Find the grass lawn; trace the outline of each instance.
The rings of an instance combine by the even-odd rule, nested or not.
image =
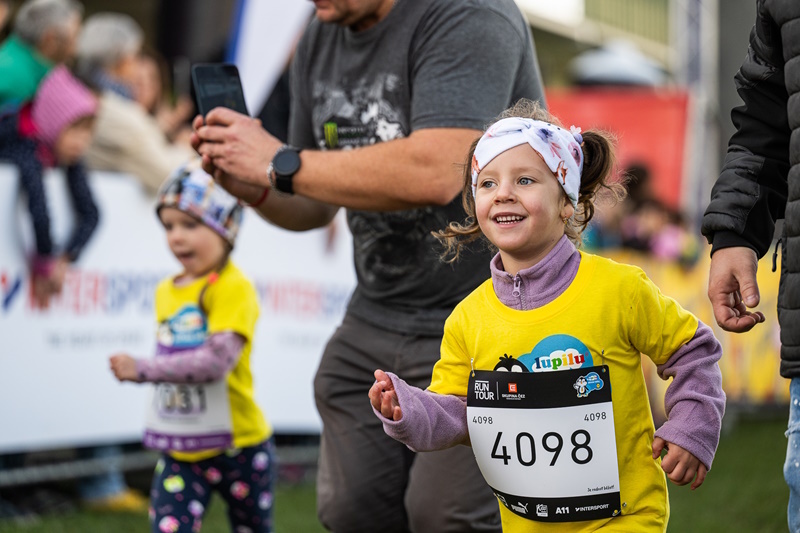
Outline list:
[[[149,523],[146,515],[102,513],[80,511],[58,516],[43,517],[35,524],[22,526],[0,521],[0,532],[5,533],[123,533],[140,533],[149,531]],[[314,488],[313,484],[305,484],[279,486],[276,492],[276,505],[274,518],[276,531],[285,533],[324,532],[316,517]],[[215,495],[212,499],[201,531],[211,533],[229,531],[224,502]]]
[[[726,532],[759,533],[787,532],[788,528],[786,518],[786,510],[788,503],[788,489],[785,484],[782,471],[787,442],[784,435],[786,420],[773,420],[761,422],[750,420],[740,422],[727,434],[723,434],[712,469],[703,485],[693,492],[686,487],[678,487],[670,484],[671,516],[669,526],[669,533],[693,532],[706,533]]]
[[[687,487],[669,486],[672,510],[669,533],[713,533],[720,532],[769,533],[786,531],[786,510],[788,495],[782,476],[782,467],[786,443],[783,433],[785,421],[773,419],[764,421],[742,420],[730,431],[723,435],[712,471],[701,488],[692,493]],[[108,533],[137,533],[149,531],[146,516],[103,514],[77,511],[69,514],[41,518],[37,524],[22,526],[0,521],[0,533]],[[278,485],[275,502],[275,530],[280,533],[311,533],[324,531],[316,519],[314,487],[309,483]],[[203,532],[224,532],[229,531],[222,501],[214,498],[203,526]]]

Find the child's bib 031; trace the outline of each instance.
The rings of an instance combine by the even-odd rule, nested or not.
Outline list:
[[[211,383],[195,384],[157,383],[153,388],[147,410],[146,427],[143,443],[146,447],[165,451],[188,452],[228,448],[232,446],[232,422],[226,374],[222,379]],[[156,358],[172,357],[202,345],[207,337],[207,319],[197,304],[193,303],[182,307],[173,315],[159,325]]]
[[[514,513],[529,520],[549,522],[565,522],[600,519],[620,515],[620,488],[609,371],[606,365],[543,373],[474,371],[469,378],[467,404],[468,425],[472,448],[481,472],[501,503]]]
[[[226,378],[207,384],[185,384],[159,383],[154,386],[148,408],[143,444],[147,447],[164,451],[191,452],[215,449],[224,449],[232,446],[232,425]]]

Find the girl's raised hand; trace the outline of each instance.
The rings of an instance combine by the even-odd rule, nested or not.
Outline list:
[[[139,381],[136,369],[136,360],[128,354],[120,353],[111,356],[109,360],[110,362],[110,367],[116,378],[120,381]]]
[[[379,369],[374,372],[376,381],[370,389],[369,394],[370,401],[374,409],[380,412],[382,416],[390,420],[397,421],[401,420],[402,414],[398,399],[391,380],[387,374]]]
[[[654,460],[659,457],[663,449],[667,448],[667,453],[662,459],[661,465],[670,480],[677,485],[682,486],[692,481],[691,490],[694,490],[703,484],[707,472],[707,468],[703,463],[688,451],[673,443],[669,443],[660,437],[656,437],[653,442],[652,447]]]

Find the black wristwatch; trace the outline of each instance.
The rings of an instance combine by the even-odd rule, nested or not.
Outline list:
[[[271,185],[276,191],[289,195],[294,194],[293,185],[293,178],[295,173],[299,170],[301,162],[299,155],[300,150],[287,144],[282,146],[276,153],[271,162],[268,172]]]

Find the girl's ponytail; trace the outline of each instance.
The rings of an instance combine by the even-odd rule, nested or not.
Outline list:
[[[610,134],[601,130],[589,130],[582,134],[583,142],[581,146],[584,156],[584,162],[577,208],[575,214],[567,223],[566,234],[574,243],[580,243],[581,235],[594,215],[596,202],[598,195],[611,196],[614,201],[618,201],[625,197],[625,187],[623,182],[611,180],[615,167],[614,139]]]

